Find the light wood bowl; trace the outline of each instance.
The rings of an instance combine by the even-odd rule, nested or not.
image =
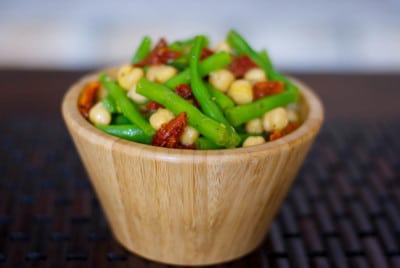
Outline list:
[[[97,73],[84,77],[71,87],[63,99],[62,108],[63,117],[116,238],[127,249],[148,259],[170,264],[187,265],[207,265],[229,261],[247,254],[255,249],[262,242],[277,211],[280,207],[323,121],[323,109],[320,101],[308,87],[298,81],[293,80],[301,89],[300,107],[303,124],[296,131],[278,140],[254,147],[203,151],[160,148],[124,140],[104,133],[94,127],[81,116],[77,107],[78,96],[86,83],[97,78]]]

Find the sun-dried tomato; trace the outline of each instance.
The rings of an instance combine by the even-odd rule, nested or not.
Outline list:
[[[289,122],[287,126],[284,129],[280,131],[276,131],[272,132],[269,136],[270,141],[272,141],[280,138],[292,132],[298,128],[299,126],[299,124],[294,122]]]
[[[283,135],[281,131],[276,131],[272,132],[269,136],[269,140],[271,141],[276,140],[282,137]]]
[[[296,130],[300,125],[299,123],[291,122],[290,121],[286,127],[283,132],[284,132],[284,135],[286,135]]]
[[[146,58],[139,62],[135,64],[135,66],[142,67],[149,65],[158,65],[167,63],[171,61],[180,57],[181,53],[180,52],[169,49],[166,40],[162,37],[153,49]]]
[[[261,81],[263,82],[258,82],[253,85],[253,95],[255,100],[258,99],[275,94],[282,92],[284,89],[284,83],[279,81]]]
[[[183,112],[167,123],[163,124],[160,129],[158,129],[156,133],[152,139],[152,145],[169,148],[180,148],[180,142],[179,140],[188,122],[187,116],[185,112]]]
[[[193,94],[189,85],[185,84],[180,84],[176,86],[174,90],[178,95],[187,100],[193,104],[198,107],[198,104]],[[145,105],[145,106],[147,110],[154,111],[160,108],[163,108],[164,106],[152,100]]]
[[[187,100],[193,104],[198,107],[199,106],[198,103],[195,98],[189,85],[185,84],[180,84],[175,87],[175,91],[178,95]]]
[[[214,54],[214,52],[210,49],[207,47],[203,47],[201,53],[200,57],[200,61],[201,61],[210,56]]]
[[[189,85],[185,84],[180,84],[175,87],[175,92],[180,96],[185,99],[189,99],[189,98],[193,97],[193,95]]]
[[[231,71],[236,78],[242,78],[249,69],[257,67],[257,64],[252,61],[247,55],[243,55],[241,56],[235,57],[231,63],[227,68]]]
[[[93,81],[86,84],[86,85],[79,98],[78,103],[78,108],[81,114],[87,119],[89,118],[89,112],[95,103],[98,91],[99,91],[100,87],[100,83],[97,81]]]
[[[162,105],[158,103],[153,100],[152,100],[145,105],[145,106],[147,110],[154,111],[158,109],[163,107]]]

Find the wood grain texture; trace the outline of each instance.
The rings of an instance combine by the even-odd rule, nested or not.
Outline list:
[[[202,265],[219,263],[235,259],[252,251],[262,242],[269,226],[287,193],[323,121],[323,111],[320,101],[306,86],[297,81],[301,89],[302,95],[300,105],[304,122],[298,130],[280,139],[260,146],[212,151],[198,151],[160,148],[126,141],[103,133],[84,120],[77,108],[77,100],[84,84],[97,77],[89,74],[73,85],[64,97],[62,108],[63,117],[101,203],[115,236],[127,249],[149,259],[170,264],[193,265]]]

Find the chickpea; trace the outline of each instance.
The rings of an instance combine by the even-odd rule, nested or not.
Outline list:
[[[263,132],[263,128],[262,121],[260,118],[256,118],[251,120],[246,123],[245,128],[247,133],[261,133]]]
[[[244,104],[252,102],[253,98],[253,95],[252,86],[249,81],[243,79],[239,79],[239,80],[234,81],[231,85],[228,90],[227,95],[231,97],[236,104]]]
[[[263,136],[250,136],[243,142],[242,147],[248,147],[252,146],[259,145],[266,143],[266,142]]]
[[[128,92],[127,96],[133,100],[134,102],[139,103],[143,103],[147,101],[148,99],[148,98],[142,95],[137,93],[136,90],[136,83]]]
[[[186,126],[180,138],[180,142],[184,145],[190,145],[194,143],[199,136],[200,134],[196,129],[190,126]]]
[[[249,82],[253,84],[259,82],[265,81],[267,80],[265,72],[262,69],[258,68],[252,68],[245,73],[244,78],[249,81]]]
[[[111,121],[111,115],[103,105],[102,102],[98,102],[90,109],[89,114],[89,120],[95,125],[108,125]]]
[[[263,127],[265,131],[269,132],[274,131],[278,131],[283,129],[287,126],[289,121],[288,118],[287,110],[284,108],[280,107],[269,111],[264,114],[262,119],[263,123]]]
[[[214,50],[217,52],[225,51],[226,52],[231,53],[232,51],[231,47],[230,46],[227,42],[223,41],[223,42],[218,43],[215,48]]]
[[[154,66],[150,66],[147,71],[146,74],[146,78],[151,81],[162,84],[168,80],[173,77],[178,73],[177,69],[171,66],[165,65],[156,65]]]
[[[221,69],[210,73],[209,76],[209,83],[214,87],[220,91],[222,92],[226,92],[229,88],[232,83],[235,79],[234,75],[228,70],[226,69]]]
[[[128,90],[135,86],[138,81],[144,76],[144,73],[142,69],[138,67],[134,67],[131,65],[127,64],[123,66],[118,70],[117,78],[119,85],[126,90]]]
[[[170,111],[168,109],[160,108],[154,113],[150,116],[149,121],[151,126],[156,130],[157,130],[165,123],[167,123],[174,118],[174,114]]]

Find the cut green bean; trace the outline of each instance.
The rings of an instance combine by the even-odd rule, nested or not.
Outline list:
[[[167,63],[169,65],[174,67],[180,72],[188,68],[188,59],[184,57],[181,57],[177,59]]]
[[[123,125],[132,124],[132,122],[125,116],[121,114],[118,114],[116,115],[112,118],[111,125]]]
[[[185,54],[189,53],[192,46],[195,38],[188,38],[190,39],[183,40],[179,40],[172,43],[168,46],[171,50],[178,51],[184,54]],[[205,45],[206,47],[209,43],[209,40],[207,36],[203,36],[203,37],[205,41]]]
[[[150,53],[151,49],[152,41],[150,37],[148,36],[144,36],[140,44],[132,58],[131,61],[132,64],[138,63],[140,61],[146,58],[149,53]]]
[[[155,134],[155,131],[142,115],[140,113],[137,109],[134,104],[127,96],[125,90],[121,88],[117,82],[109,76],[105,74],[101,74],[99,78],[100,81],[107,91],[115,100],[118,106],[120,107],[122,114],[126,116],[132,123],[136,125],[143,130],[145,134],[151,136]]]
[[[271,73],[271,80],[283,82],[285,85],[285,89],[288,90],[294,94],[294,97],[296,101],[299,95],[299,88],[287,78],[287,77],[280,73],[276,71],[275,71]]]
[[[97,125],[96,127],[105,132],[114,136],[119,137],[124,139],[141,143],[150,144],[151,144],[152,138],[152,137],[144,133],[142,129],[136,126],[131,124],[126,124],[128,125]]]
[[[259,54],[261,58],[264,62],[265,63],[268,70],[275,70],[274,66],[273,65],[269,55],[267,51],[268,50],[262,49],[264,50],[261,50]]]
[[[224,147],[231,148],[235,147],[240,142],[240,138],[233,128],[229,127],[212,119],[204,114],[188,101],[184,99],[168,88],[168,87],[151,82],[143,77],[137,84],[136,92],[162,105],[177,115],[183,112],[187,113],[189,124],[200,132],[204,136],[211,140],[216,144]]]
[[[231,124],[236,127],[248,121],[262,116],[266,112],[278,107],[283,107],[297,100],[297,93],[295,92],[296,88],[289,88],[281,93],[262,98],[251,103],[236,106],[225,110],[226,117]]]
[[[192,50],[190,54],[190,68],[189,66],[190,74],[190,83],[192,92],[204,113],[211,118],[226,125],[226,126],[230,126],[229,122],[227,121],[218,105],[213,101],[211,96],[201,77],[199,69],[199,60],[203,46],[204,40],[202,36],[197,36],[193,45]]]
[[[113,114],[119,112],[121,112],[120,111],[117,106],[115,100],[109,95],[107,95],[101,100],[103,105],[109,113]]]
[[[216,144],[212,141],[204,137],[200,137],[196,139],[195,144],[195,148],[201,150],[209,150],[222,149],[225,147]]]
[[[298,91],[297,87],[288,79],[284,76],[276,71],[266,50],[264,50],[259,53],[257,53],[241,35],[232,29],[227,36],[227,41],[232,48],[239,54],[244,54],[250,57],[258,66],[264,70],[269,80],[274,80],[284,82],[287,89],[291,88],[293,93],[297,95]]]
[[[227,109],[226,112],[227,119],[231,122],[232,125],[237,126],[247,121],[258,117],[270,110],[277,107],[286,105],[297,100],[299,92],[297,87],[288,79],[281,74],[274,70],[274,68],[266,51],[258,54],[240,34],[233,30],[231,30],[227,36],[227,41],[232,48],[239,54],[244,54],[250,57],[258,66],[264,70],[269,80],[274,80],[284,82],[285,86],[285,91],[281,93],[272,96],[266,97],[249,104],[241,105]]]
[[[262,69],[266,72],[267,78],[270,79],[270,73],[274,71],[271,69],[272,65],[271,65],[263,59],[263,57],[258,54],[249,44],[240,34],[233,30],[232,30],[228,33],[227,37],[227,41],[230,46],[239,54],[241,55],[245,54],[246,55],[252,60]]]
[[[205,150],[210,150],[223,149],[223,147],[216,144],[212,141],[208,139],[203,137],[200,137],[196,139],[195,143],[195,147],[196,149]],[[253,136],[263,136],[263,134],[257,134],[247,133],[245,134],[239,134],[241,139],[240,144],[239,142],[238,146],[241,147],[243,143],[248,137]]]
[[[203,77],[211,72],[225,67],[231,63],[231,58],[228,52],[218,52],[206,58],[199,63],[200,75]],[[186,84],[190,83],[190,70],[186,69],[170,79],[163,84],[172,89],[181,84]]]
[[[220,91],[216,89],[212,86],[210,84],[206,84],[206,86],[208,89],[210,94],[215,101],[222,110],[235,106],[235,104],[233,100],[227,95]]]
[[[182,71],[189,67],[189,53],[193,45],[194,41],[195,38],[191,38],[189,39],[183,40],[179,40],[174,42],[169,45],[168,44],[168,48],[174,51],[180,52],[181,56],[168,64],[176,68],[180,71]],[[204,37],[206,41],[207,45],[209,41],[205,35]]]

